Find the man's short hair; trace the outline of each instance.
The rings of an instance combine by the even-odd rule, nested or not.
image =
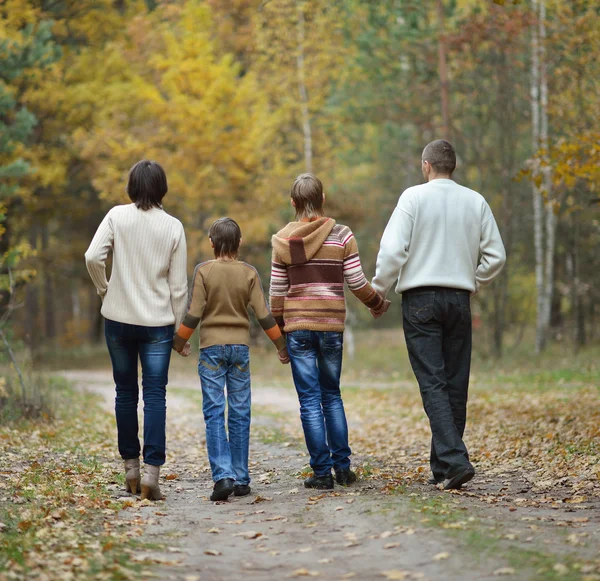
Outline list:
[[[209,236],[214,246],[214,251],[215,257],[235,257],[238,253],[242,235],[241,230],[236,221],[228,217],[224,217],[217,220],[212,224],[209,230]]]
[[[299,217],[304,217],[309,218],[321,213],[323,205],[323,186],[321,181],[314,175],[310,173],[303,173],[296,178],[291,188],[290,194],[295,206],[296,214]]]
[[[143,159],[136,163],[130,170],[126,190],[130,198],[140,210],[148,210],[154,207],[160,208],[162,200],[168,191],[167,179],[164,169],[156,162]]]
[[[456,165],[456,154],[453,146],[447,140],[437,140],[432,142],[431,142],[424,148],[422,156],[422,161],[428,161],[436,174],[451,175],[455,169]]]

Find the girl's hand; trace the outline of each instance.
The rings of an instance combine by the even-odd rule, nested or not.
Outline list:
[[[190,355],[191,351],[191,344],[188,342],[187,342],[179,353],[184,357],[188,357]]]
[[[284,347],[284,348],[278,351],[278,355],[279,359],[282,364],[289,364],[290,362],[289,353],[288,355],[287,347]]]

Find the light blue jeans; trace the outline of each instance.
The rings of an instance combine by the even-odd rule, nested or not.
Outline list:
[[[198,367],[203,397],[203,411],[206,428],[206,439],[208,454],[214,483],[226,478],[234,479],[235,484],[248,484],[250,480],[248,469],[249,441],[251,414],[251,385],[249,361],[249,348],[245,345],[215,345],[200,350]],[[227,400],[228,408],[227,431],[225,427],[225,406]],[[226,386],[227,396],[223,393]]]
[[[289,332],[286,336],[293,377],[300,404],[300,415],[306,442],[310,457],[310,464],[316,476],[330,475],[332,466],[335,470],[349,470],[351,450],[348,443],[348,427],[340,389],[340,381],[343,352],[343,334],[338,332],[326,332],[303,330]]]

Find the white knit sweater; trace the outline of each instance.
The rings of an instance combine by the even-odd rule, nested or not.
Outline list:
[[[177,329],[186,312],[188,296],[187,271],[187,254],[185,234],[181,222],[161,209],[155,208],[145,211],[132,204],[113,207],[102,221],[85,255],[87,268],[99,294],[103,299],[102,314],[105,318],[124,323],[146,326],[161,326],[174,324]],[[106,258],[112,249],[113,255],[110,282],[106,276]]]
[[[377,260],[376,275],[371,284],[380,295],[386,296],[391,287],[396,284],[396,293],[423,286],[437,286],[462,289],[474,292],[490,283],[500,272],[506,260],[505,249],[496,223],[489,205],[479,193],[462,186],[450,179],[435,179],[427,183],[409,188],[402,194],[384,232]]]

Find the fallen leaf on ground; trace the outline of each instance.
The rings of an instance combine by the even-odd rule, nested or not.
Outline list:
[[[220,556],[222,553],[220,551],[213,549],[208,549],[204,551],[204,554],[212,556]]]
[[[434,562],[435,561],[438,561],[446,559],[448,559],[450,556],[448,552],[442,552],[437,554],[433,557]]]
[[[498,576],[506,576],[513,575],[515,574],[515,570],[513,568],[509,567],[504,567],[502,568],[496,569],[493,573],[493,575]]]
[[[395,581],[407,579],[411,574],[410,572],[401,570],[390,570],[386,571],[381,571],[381,575],[385,577],[386,579]]]
[[[315,577],[319,575],[319,571],[309,571],[308,569],[302,568],[294,571],[288,576],[293,577],[299,577],[308,576]]]
[[[244,531],[242,532],[236,533],[232,536],[238,537],[242,537],[248,539],[255,539],[260,537],[264,535],[260,532],[254,531]]]

